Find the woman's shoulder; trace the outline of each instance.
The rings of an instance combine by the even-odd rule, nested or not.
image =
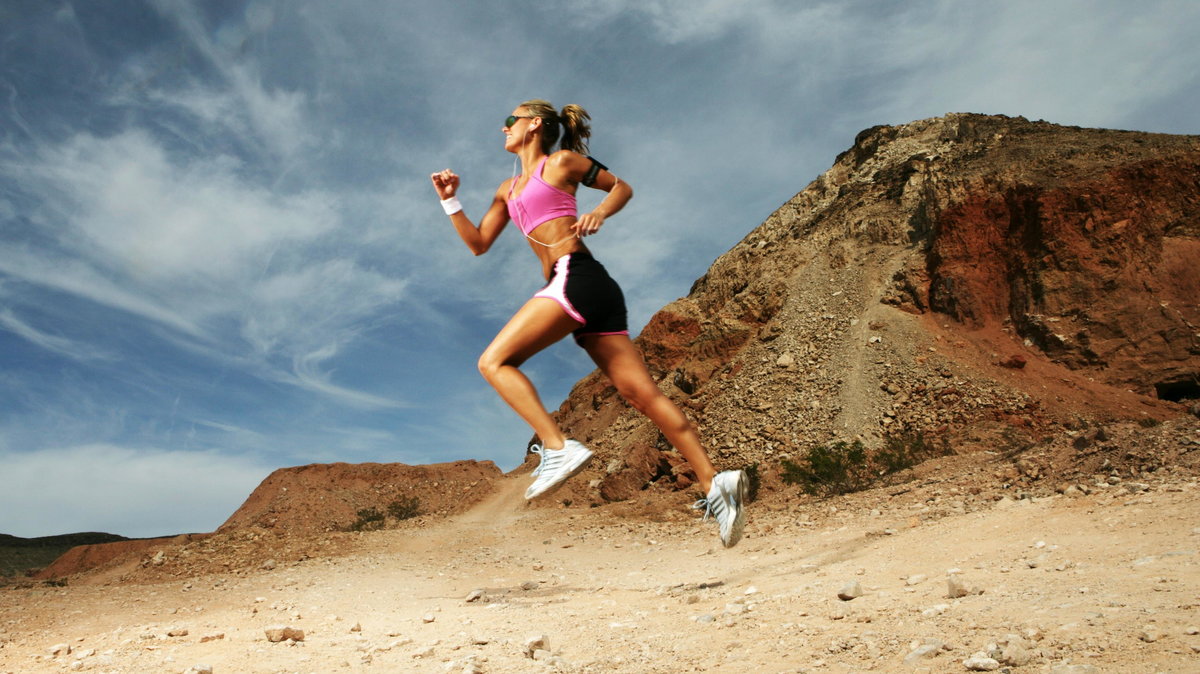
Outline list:
[[[590,165],[590,160],[586,156],[570,150],[559,150],[548,156],[546,162],[546,166],[557,172],[574,178],[577,174],[581,175]]]
[[[547,164],[559,167],[576,165],[589,160],[586,156],[571,150],[562,149],[555,152],[548,156],[547,160]]]

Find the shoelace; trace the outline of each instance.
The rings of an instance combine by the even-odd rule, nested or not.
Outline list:
[[[713,503],[707,498],[702,498],[693,504],[690,508],[697,510],[704,508],[705,512],[702,521],[708,520],[709,516],[719,517],[719,514],[714,511]],[[720,500],[717,501],[720,506],[724,506],[724,502]]]
[[[544,448],[542,445],[534,444],[531,448],[531,452],[539,456],[539,462],[537,467],[532,471],[531,476],[538,476],[545,465],[546,456]]]

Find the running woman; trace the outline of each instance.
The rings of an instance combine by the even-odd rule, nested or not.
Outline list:
[[[548,284],[527,301],[498,333],[479,359],[478,368],[507,404],[530,425],[543,444],[532,449],[541,456],[535,479],[524,495],[527,500],[543,495],[583,469],[593,456],[592,450],[566,436],[542,404],[536,389],[518,367],[535,354],[571,334],[628,403],[652,420],[692,467],[707,497],[695,505],[716,519],[722,544],[728,548],[740,541],[745,523],[744,502],[749,480],[743,470],[716,472],[687,416],[656,386],[628,332],[623,293],[581,240],[599,231],[607,219],[622,209],[633,196],[632,188],[586,154],[590,115],[578,105],[568,105],[559,112],[546,100],[530,100],[517,107],[503,123],[504,148],[519,158],[523,171],[501,184],[477,226],[464,212],[456,196],[461,178],[448,169],[431,175],[432,183],[457,233],[476,256],[487,252],[511,219],[529,242]],[[575,195],[580,185],[608,193],[593,211],[578,215]]]

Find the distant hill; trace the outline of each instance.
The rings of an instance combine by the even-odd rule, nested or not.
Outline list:
[[[39,570],[47,566],[71,548],[78,546],[132,540],[125,537],[109,533],[87,532],[32,538],[23,538],[6,534],[0,534],[0,577],[11,576],[23,576],[33,570]]]
[[[419,466],[392,464],[319,464],[277,469],[252,492],[244,503],[215,533],[196,533],[150,539],[128,539],[107,534],[77,534],[30,541],[58,541],[57,547],[33,548],[26,540],[13,538],[12,550],[39,549],[37,557],[13,555],[15,575],[38,569],[32,577],[39,580],[55,579],[104,568],[116,578],[147,564],[162,573],[181,573],[208,565],[217,557],[213,550],[231,548],[237,553],[221,558],[238,567],[249,563],[258,564],[270,559],[285,560],[301,554],[292,550],[292,542],[307,535],[382,527],[388,518],[427,516],[439,517],[463,512],[489,494],[502,473],[493,462],[469,460]],[[190,545],[194,548],[181,554],[159,555],[162,550],[177,550]],[[0,551],[9,550],[2,539]]]

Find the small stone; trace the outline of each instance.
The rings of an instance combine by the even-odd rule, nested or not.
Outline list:
[[[844,586],[837,594],[838,598],[844,601],[849,601],[862,596],[864,593],[860,583],[857,581],[851,581]]]
[[[948,587],[948,592],[947,596],[950,598],[960,598],[977,594],[982,594],[982,591],[968,584],[966,580],[956,575],[952,575],[948,579],[947,583]]]
[[[267,560],[262,563],[260,568],[263,570],[274,570],[278,563],[274,560]]]
[[[793,366],[795,362],[794,357],[789,353],[783,353],[776,361],[776,366],[783,368],[789,368]]]
[[[945,646],[943,642],[935,639],[927,639],[924,643],[917,646],[904,658],[904,663],[909,665],[928,659],[935,657]]]
[[[71,648],[69,644],[65,643],[61,643],[53,646],[49,649],[49,655],[52,657],[56,657],[62,655],[69,655],[71,652]]]
[[[475,602],[479,601],[484,598],[485,594],[484,590],[480,589],[475,589],[466,597],[465,601],[469,603]]]
[[[1002,643],[998,659],[1001,664],[1013,666],[1022,666],[1027,664],[1033,660],[1033,655],[1029,650],[1024,639],[1017,635],[1008,635]]]
[[[436,619],[433,613],[427,613],[422,616],[422,621],[427,624],[435,622]]]
[[[361,623],[356,622],[350,629],[350,632],[355,633],[361,633],[362,629]]]
[[[963,665],[969,670],[974,671],[993,671],[999,669],[1000,663],[986,654],[980,652],[974,654],[963,661]]]
[[[184,671],[184,674],[213,674],[213,666],[206,664],[197,664]]]
[[[535,581],[528,581],[521,584],[521,589],[525,591],[529,591],[538,589],[539,583]]]
[[[175,628],[168,631],[167,634],[168,637],[181,637],[188,636],[189,630],[185,628]]]
[[[928,578],[923,574],[915,574],[910,576],[905,579],[905,584],[908,586],[914,586],[923,582]]]
[[[549,637],[543,634],[528,637],[524,643],[524,652],[527,658],[533,658],[536,651],[540,650],[549,651],[550,647]]]
[[[273,643],[277,643],[289,640],[296,642],[300,642],[304,641],[305,637],[303,630],[286,626],[278,625],[265,628],[264,632],[268,640]]]
[[[217,640],[221,640],[225,638],[224,633],[214,633],[216,634],[205,635],[200,638],[200,643],[205,643]]]
[[[1027,363],[1027,359],[1021,355],[1015,354],[1000,362],[1001,366],[1012,369],[1023,369]]]
[[[1161,630],[1155,626],[1149,625],[1141,630],[1138,635],[1140,640],[1147,643],[1152,643],[1156,642],[1162,638],[1163,634]]]

